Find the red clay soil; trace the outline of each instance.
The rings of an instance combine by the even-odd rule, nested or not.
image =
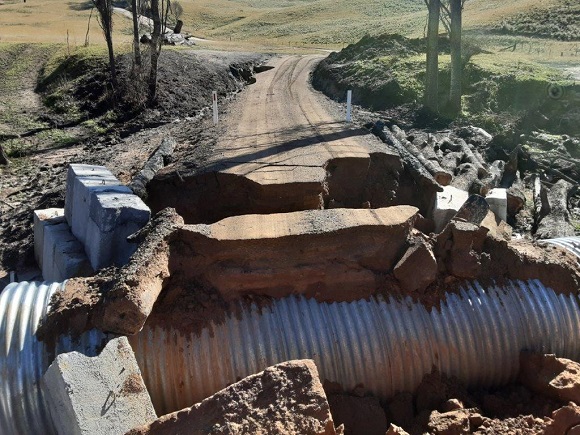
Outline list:
[[[247,299],[267,305],[269,298],[279,298],[293,294],[303,294],[323,302],[355,300],[377,294],[409,296],[429,308],[439,305],[448,293],[456,292],[465,279],[479,280],[484,285],[509,279],[537,279],[560,294],[577,293],[580,288],[580,268],[576,257],[563,248],[539,246],[526,241],[507,241],[508,236],[494,218],[479,226],[463,222],[451,222],[441,234],[428,236],[413,228],[413,223],[420,218],[413,207],[404,206],[375,210],[326,210],[300,212],[283,215],[279,223],[277,215],[232,217],[212,225],[187,226],[173,210],[168,209],[157,215],[140,236],[143,240],[129,264],[119,270],[104,271],[94,278],[70,280],[64,293],[54,295],[51,311],[41,327],[39,336],[47,339],[66,332],[78,334],[94,325],[104,331],[130,335],[137,333],[155,309],[154,322],[189,332],[198,332],[210,322],[220,322],[236,300]],[[263,236],[263,225],[272,226]],[[423,264],[425,259],[430,259],[432,267]],[[298,226],[289,225],[295,220]]]
[[[281,434],[332,435],[337,433],[315,364],[310,360],[299,360],[282,363],[268,368],[262,372],[248,377],[224,389],[190,408],[166,415],[147,425],[130,431],[129,435],[217,434],[257,434],[270,435]]]

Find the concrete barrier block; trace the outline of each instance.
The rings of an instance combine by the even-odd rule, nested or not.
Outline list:
[[[436,195],[432,213],[435,224],[435,232],[439,234],[447,224],[459,210],[467,200],[469,196],[468,192],[451,186],[444,186],[442,192],[437,192]]]
[[[89,357],[78,352],[74,352],[58,355],[45,374],[42,380],[42,386],[47,398],[47,404],[54,424],[59,434],[123,434],[135,427],[154,421],[157,417],[132,350],[126,336],[109,341],[99,356]]]
[[[507,221],[507,189],[501,188],[493,188],[488,194],[485,198],[489,205],[491,210],[495,213],[495,215],[504,221]]]
[[[127,263],[130,257],[138,247],[134,244],[126,241],[127,237],[141,229],[149,220],[151,212],[144,202],[137,195],[105,191],[95,192],[91,198],[87,228],[85,250],[93,268],[98,269],[112,265],[122,266]]]
[[[80,177],[75,180],[72,222],[71,228],[74,235],[84,244],[86,244],[86,239],[87,223],[89,215],[90,202],[93,194],[104,192],[131,194],[133,192],[127,187],[119,184],[119,181],[115,178],[103,177],[105,178],[94,178]]]
[[[59,224],[65,222],[64,209],[54,208],[39,210],[35,210],[33,214],[34,226],[33,225],[34,247],[35,258],[40,270],[42,270],[43,261],[44,239],[44,234],[46,226]]]
[[[70,228],[66,222],[62,222],[58,224],[47,226],[44,229],[43,264],[42,270],[43,278],[47,281],[52,281],[59,282],[72,277],[89,276],[95,273],[91,267],[82,245],[74,236],[71,232]]]
[[[67,173],[65,203],[65,216],[68,223],[72,226],[72,220],[74,205],[75,178],[83,177],[88,177],[105,178],[114,177],[112,173],[109,170],[102,166],[89,165],[85,164],[71,164],[68,169]]]

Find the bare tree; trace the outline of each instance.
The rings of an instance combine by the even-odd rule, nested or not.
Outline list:
[[[113,34],[112,36],[113,26],[112,13],[113,11],[112,0],[91,0],[99,13],[99,23],[103,31],[107,46],[109,58],[109,64],[111,79],[111,84],[113,89],[117,89],[117,76],[115,59],[113,47]]]
[[[151,40],[151,56],[150,73],[148,82],[149,92],[148,99],[150,105],[154,105],[157,98],[157,78],[158,62],[163,42],[163,37],[167,27],[167,22],[171,6],[170,0],[151,0],[151,18],[153,22],[153,30]]]
[[[463,72],[462,55],[462,15],[463,5],[465,0],[449,0],[450,4],[449,10],[450,20],[450,37],[451,59],[450,107],[451,113],[454,115],[461,113],[462,81]]]
[[[438,59],[439,51],[438,47],[440,14],[441,4],[440,0],[425,0],[428,10],[427,48],[425,91],[425,105],[434,112],[438,112]]]
[[[141,3],[137,0],[132,0],[131,3],[132,16],[133,26],[133,35],[134,57],[136,67],[141,67],[142,63],[141,53],[140,48],[139,25],[139,7],[138,3]]]

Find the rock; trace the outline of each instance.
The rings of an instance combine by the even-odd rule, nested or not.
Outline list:
[[[561,435],[565,434],[570,435],[573,428],[576,432],[580,423],[580,407],[574,403],[569,403],[568,405],[557,410],[552,413],[552,422],[546,427],[543,435]]]
[[[320,382],[315,364],[310,360],[299,360],[282,363],[271,367],[255,375],[250,376],[224,389],[190,408],[166,415],[151,423],[132,430],[126,435],[151,434],[163,434],[252,433],[273,434],[292,433],[330,435],[337,433],[335,427],[324,391]]]
[[[527,352],[522,352],[520,356],[520,370],[519,379],[521,383],[534,391],[565,402],[571,401],[580,404],[580,364],[568,359],[558,358],[554,355],[545,355]]]
[[[335,424],[345,426],[345,435],[384,435],[388,427],[387,419],[378,399],[374,397],[356,397],[348,395],[329,395],[328,400]]]
[[[409,435],[405,430],[400,427],[395,425],[391,423],[385,435]]]
[[[437,411],[433,411],[430,416],[428,424],[428,428],[433,435],[458,435],[471,433],[470,427],[469,414],[468,410],[457,410],[452,412],[440,413]]]
[[[449,412],[464,409],[464,405],[463,404],[460,400],[456,399],[449,399],[442,405],[441,410],[444,412]]]
[[[157,418],[134,355],[126,337],[110,340],[98,356],[89,357],[77,352],[58,355],[45,374],[42,381],[42,387],[48,398],[47,403],[54,424],[59,434],[122,434],[136,426],[148,423]]]
[[[512,235],[513,231],[512,227],[502,220],[496,217],[493,211],[489,210],[487,215],[481,223],[481,227],[486,228],[488,232],[487,236],[500,240],[509,241],[512,239]]]
[[[394,268],[394,275],[404,289],[410,292],[417,291],[423,291],[432,283],[436,280],[437,276],[438,266],[430,244],[422,238],[417,238],[414,244],[410,246]]]
[[[478,279],[481,269],[481,256],[488,231],[488,229],[468,222],[452,221],[437,237],[435,248],[435,252],[440,264],[444,265],[448,273],[460,278],[471,279]]]

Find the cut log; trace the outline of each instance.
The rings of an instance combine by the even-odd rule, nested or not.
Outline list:
[[[564,180],[559,180],[547,193],[547,197],[548,207],[547,214],[539,223],[538,228],[535,236],[540,239],[547,239],[563,237],[570,237],[575,235],[575,231],[573,226],[570,221],[570,215],[567,204],[570,191],[576,186]]]
[[[475,166],[478,172],[479,177],[482,178],[488,176],[488,171],[485,166],[485,163],[479,153],[474,152],[468,144],[462,139],[458,139],[456,143],[459,145],[464,155],[463,162],[470,163]]]
[[[159,170],[165,166],[170,159],[174,151],[176,144],[176,140],[170,136],[163,139],[160,145],[150,157],[140,173],[134,177],[128,187],[132,189],[134,193],[144,200],[147,198],[147,185]]]
[[[487,195],[491,189],[493,189],[499,186],[501,182],[505,168],[505,162],[501,160],[495,160],[489,168],[489,173],[486,177],[481,180],[481,185],[480,194],[483,196]]]
[[[440,185],[445,186],[449,185],[452,179],[452,174],[442,168],[437,160],[428,160],[423,154],[414,144],[407,140],[406,133],[396,125],[393,125],[391,129],[394,135],[399,141],[418,161],[434,178]]]
[[[381,134],[379,135],[383,141],[394,148],[399,154],[405,166],[409,171],[419,186],[431,188],[438,192],[444,191],[442,185],[437,182],[433,176],[417,158],[401,144],[399,140],[388,130],[383,130]]]
[[[480,183],[476,183],[479,181],[478,170],[476,166],[470,163],[462,163],[457,169],[453,180],[451,185],[459,189],[466,191],[470,193],[478,193],[481,189]]]

